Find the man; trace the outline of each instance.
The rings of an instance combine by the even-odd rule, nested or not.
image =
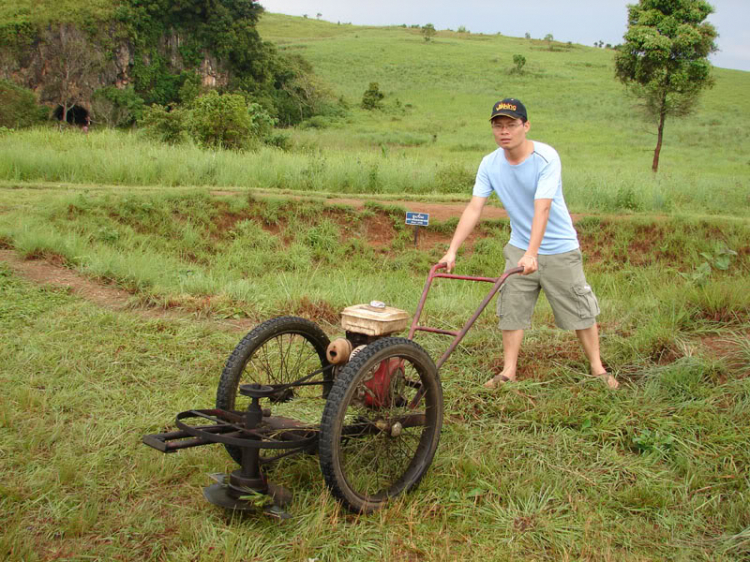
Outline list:
[[[499,196],[510,218],[512,236],[504,249],[505,270],[521,265],[524,269],[522,274],[509,277],[499,293],[497,307],[504,351],[504,366],[502,372],[485,383],[485,387],[491,388],[516,379],[518,357],[525,329],[530,328],[532,315],[540,290],[544,290],[559,328],[575,331],[590,364],[590,374],[603,380],[613,390],[620,385],[601,363],[596,316],[600,313],[597,299],[585,279],[578,239],[562,193],[561,162],[557,152],[548,145],[527,139],[530,127],[525,106],[518,99],[508,98],[493,105],[490,121],[495,140],[499,148],[483,158],[478,171],[472,198],[461,216],[448,251],[441,260],[450,272],[455,265],[457,251],[478,222],[488,197],[494,192]]]

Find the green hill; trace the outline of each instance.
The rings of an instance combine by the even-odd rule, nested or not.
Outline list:
[[[0,180],[158,186],[256,187],[317,192],[433,196],[446,193],[463,200],[467,199],[480,158],[496,148],[487,122],[492,103],[509,95],[524,100],[530,112],[531,138],[553,145],[562,155],[566,199],[573,212],[621,212],[642,211],[750,215],[750,101],[744,93],[750,90],[750,72],[714,69],[715,87],[704,94],[693,116],[667,121],[658,175],[650,172],[657,127],[643,119],[637,104],[614,78],[613,51],[580,45],[491,35],[440,31],[427,43],[418,29],[402,27],[367,27],[265,13],[256,27],[263,40],[273,42],[281,55],[300,55],[311,63],[318,79],[300,86],[326,87],[349,108],[343,116],[335,112],[315,116],[283,132],[291,138],[286,152],[268,148],[255,153],[207,152],[189,144],[176,147],[147,144],[141,137],[92,128],[93,143],[69,137],[66,151],[59,150],[57,137],[35,131],[0,137]],[[361,109],[362,95],[374,82],[385,95],[380,110]],[[523,74],[512,72],[515,54],[527,59]]]
[[[554,145],[561,153],[566,171],[582,181],[585,177],[600,176],[604,182],[613,169],[626,174],[649,171],[657,128],[642,119],[634,102],[614,78],[613,51],[574,44],[552,43],[552,51],[545,41],[500,36],[439,31],[432,42],[425,42],[419,29],[396,27],[365,27],[266,13],[257,28],[264,39],[273,41],[283,50],[301,53],[336,92],[356,107],[370,82],[377,82],[386,95],[384,112],[371,112],[355,109],[350,121],[329,131],[300,132],[296,138],[327,148],[351,150],[380,150],[382,146],[431,163],[455,161],[473,169],[481,156],[495,148],[487,122],[491,105],[500,98],[512,96],[522,99],[530,110],[531,137]],[[680,175],[680,182],[708,187],[710,181],[740,182],[747,194],[750,145],[750,99],[742,93],[750,91],[750,73],[717,68],[713,70],[717,85],[702,96],[701,107],[688,119],[667,121],[660,178],[667,182]],[[526,57],[525,74],[510,73],[515,53]]]

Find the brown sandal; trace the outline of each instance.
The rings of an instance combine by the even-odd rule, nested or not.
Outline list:
[[[605,382],[610,389],[615,390],[619,387],[619,382],[615,378],[615,377],[608,372],[605,372],[593,375],[590,376],[597,378]]]
[[[485,382],[483,386],[489,389],[494,389],[501,384],[504,384],[510,382],[514,382],[514,379],[511,379],[501,374],[499,374]]]

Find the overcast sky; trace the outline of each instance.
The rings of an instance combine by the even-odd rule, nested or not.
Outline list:
[[[627,6],[637,0],[461,0],[381,0],[373,1],[351,0],[258,0],[270,12],[313,17],[320,13],[326,21],[368,25],[433,24],[438,29],[456,29],[461,26],[472,32],[493,34],[499,32],[507,36],[522,37],[527,32],[537,39],[550,33],[559,41],[590,45],[599,40],[615,45],[622,42],[627,23]],[[750,71],[750,0],[709,0],[716,10],[709,18],[719,32],[717,43],[720,51],[710,57],[713,64],[720,67]]]

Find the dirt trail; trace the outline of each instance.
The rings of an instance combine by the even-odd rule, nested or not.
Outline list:
[[[35,283],[66,289],[72,294],[76,295],[100,307],[116,311],[127,311],[147,319],[164,319],[173,320],[191,318],[189,313],[159,308],[139,308],[133,306],[133,298],[131,294],[114,286],[100,283],[61,265],[45,260],[25,260],[17,256],[13,250],[0,250],[0,262],[4,262],[19,276]],[[252,320],[224,320],[212,319],[211,323],[233,331],[246,331],[252,328],[254,324]]]

